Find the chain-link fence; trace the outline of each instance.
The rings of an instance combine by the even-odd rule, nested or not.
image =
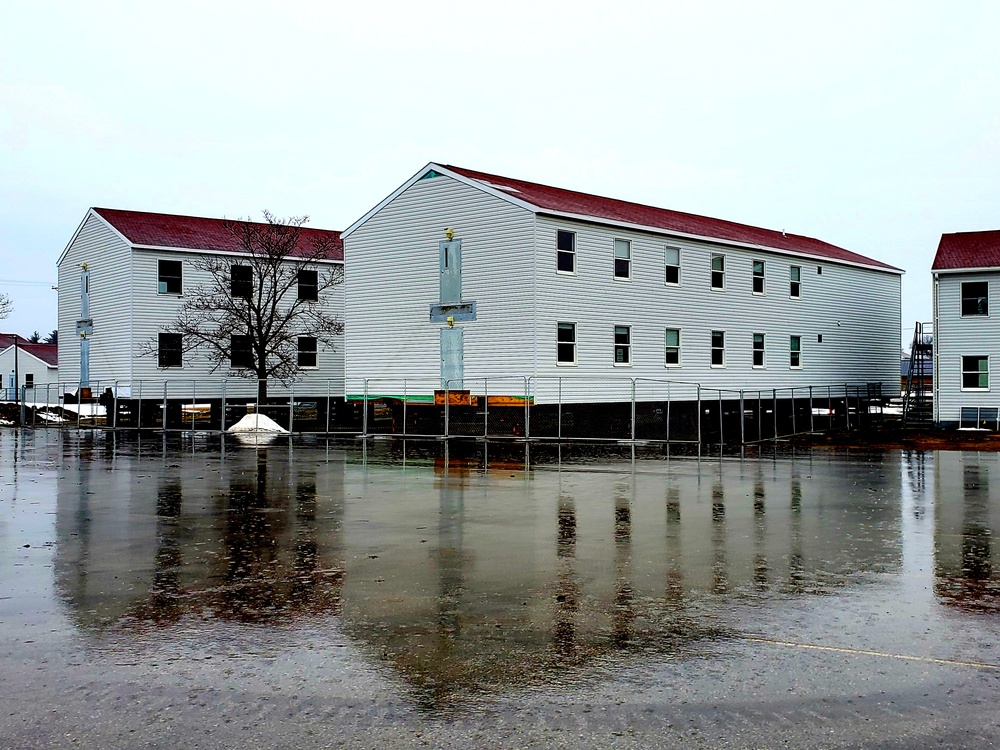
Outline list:
[[[502,377],[446,381],[434,378],[333,379],[308,385],[267,382],[266,397],[261,399],[257,381],[239,379],[138,381],[92,381],[89,386],[65,383],[23,389],[19,395],[20,423],[33,426],[91,426],[115,429],[226,431],[250,413],[264,414],[288,432],[369,436],[390,435],[409,437],[662,442],[704,444],[740,444],[784,438],[803,433],[862,427],[882,418],[883,399],[881,384],[846,384],[760,390],[716,389],[693,383],[642,378]]]

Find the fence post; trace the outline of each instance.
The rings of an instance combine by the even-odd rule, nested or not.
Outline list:
[[[562,376],[559,376],[557,380],[557,439],[561,444],[562,434],[561,430],[562,426]]]
[[[739,393],[740,424],[740,441],[741,445],[745,445],[745,421],[744,398],[744,391],[741,389]]]
[[[696,385],[697,391],[697,435],[699,446],[699,456],[700,454],[700,448],[702,441],[702,427],[701,387],[700,383]]]
[[[407,429],[408,399],[408,383],[406,377],[403,380],[404,389],[403,408],[403,431],[402,433],[405,439]]]
[[[226,424],[226,418],[228,406],[227,401],[227,388],[228,380],[224,378],[222,382],[221,409],[220,420],[221,433],[225,433],[227,429]]]
[[[167,429],[167,400],[168,382],[165,378],[163,382],[163,391],[162,414],[162,431],[165,433]]]
[[[844,395],[845,409],[845,413],[846,427],[849,431],[850,427],[849,404],[849,395],[848,386],[849,385],[845,384],[844,389],[845,397]]]
[[[24,400],[25,400],[27,390],[26,386],[20,386],[19,402],[20,406],[19,413],[19,425],[24,427],[26,412]]]
[[[117,421],[118,409],[117,405],[118,393],[118,385],[119,381],[116,379],[113,386],[113,397],[111,400],[111,406],[114,411],[112,419],[112,429],[117,430]]]
[[[791,397],[792,419],[792,434],[797,436],[796,410],[797,406],[795,398],[795,389],[793,386],[791,389]]]
[[[483,399],[484,399],[483,407],[484,411],[484,438],[487,438],[489,433],[488,410],[488,383],[489,377],[484,377]]]
[[[141,431],[142,424],[141,419],[142,395],[142,380],[140,380],[139,385],[138,394],[139,392],[136,414],[136,427],[137,431]]]
[[[668,445],[670,442],[670,428],[671,408],[671,404],[670,381],[667,381],[667,393],[666,416],[666,438]]]
[[[723,410],[723,392],[721,388],[719,391],[718,405],[719,409],[719,423],[720,433],[719,437],[720,447],[720,452],[724,443],[724,433]]]
[[[525,440],[530,439],[530,377],[525,378]]]
[[[810,426],[810,432],[815,432],[814,425],[813,400],[813,387],[811,384],[809,387],[809,404]]]
[[[325,434],[329,434],[330,430],[330,415],[331,409],[330,386],[330,379],[326,378],[326,397],[325,420]]]
[[[367,425],[368,419],[368,380],[366,377],[364,380],[363,405],[363,415],[362,436],[366,438],[368,433],[368,429]]]
[[[451,380],[449,379],[445,381],[444,428],[444,437],[449,439],[450,433],[450,386]]]
[[[78,381],[77,398],[77,409],[78,413],[77,420],[77,429],[79,430],[81,426],[82,400],[82,380]]]
[[[631,377],[631,435],[630,439],[634,442],[636,438],[636,379]]]
[[[772,401],[773,423],[773,438],[776,442],[779,436],[778,431],[778,417],[777,406],[776,389],[772,389]]]
[[[294,381],[289,386],[289,433],[294,433]]]
[[[195,418],[196,420],[196,411],[195,406],[197,401],[196,396],[197,381],[192,378],[191,410],[191,429],[194,433],[196,425]]]

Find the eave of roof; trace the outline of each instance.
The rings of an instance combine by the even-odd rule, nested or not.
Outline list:
[[[902,269],[813,238],[753,226],[568,190],[490,174],[450,165],[442,165],[445,170],[477,182],[492,192],[529,206],[540,213],[663,232],[689,238],[722,241],[744,246],[818,258],[899,273]]]
[[[50,367],[54,368],[58,367],[58,348],[56,344],[40,344],[22,343],[18,342],[18,354],[27,354],[37,359]],[[1,349],[0,354],[1,354],[13,349],[13,343]]]
[[[942,234],[931,270],[943,272],[967,270],[993,270],[1000,267],[1000,230],[983,231]]]
[[[231,253],[241,253],[245,252],[231,231],[227,228],[231,221],[223,219],[186,216],[95,207],[91,209],[135,247],[171,249]],[[331,251],[323,260],[343,261],[343,245],[339,231],[302,227],[296,254],[300,256],[311,254],[315,243],[330,243]],[[259,222],[240,222],[257,224]]]

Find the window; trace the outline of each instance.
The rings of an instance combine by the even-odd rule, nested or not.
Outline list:
[[[765,365],[765,337],[763,333],[753,333],[752,345],[753,367],[762,369]]]
[[[253,293],[253,270],[251,266],[233,265],[231,268],[231,296],[234,298],[245,298],[249,299]]]
[[[963,282],[961,285],[961,316],[984,316],[988,315],[988,282]]]
[[[665,330],[665,366],[680,366],[680,329],[673,329],[669,328]]]
[[[563,230],[558,230],[556,243],[557,247],[557,271],[564,273],[575,273],[575,233]]]
[[[982,389],[984,390],[989,388],[989,356],[962,356],[962,389]]]
[[[563,364],[565,365],[576,364],[576,324],[568,322],[557,322],[557,364]]]
[[[790,357],[789,364],[791,368],[801,368],[801,336],[790,336]],[[819,341],[822,341],[822,335],[819,336]]]
[[[823,336],[822,334],[818,334],[817,337],[817,341],[818,343],[822,343],[823,341]]]
[[[821,266],[817,266],[817,275],[822,275],[823,271],[823,267]]]
[[[795,266],[790,266],[790,298],[799,298],[801,290],[801,267]]]
[[[723,367],[725,364],[725,331],[711,331],[711,366],[716,367]]]
[[[756,260],[752,262],[752,294],[761,295],[765,293],[765,262]]]
[[[158,260],[158,294],[182,294],[182,265],[181,261],[163,260]]]
[[[630,363],[630,326],[614,326],[614,363],[618,365]]]
[[[621,279],[630,279],[631,252],[631,242],[626,240],[614,239],[614,277]]]
[[[680,249],[675,247],[665,247],[665,283],[676,285],[680,283]]]
[[[298,300],[318,301],[318,272],[314,270],[310,270],[300,269],[297,274],[298,290]]]
[[[724,289],[725,285],[725,256],[713,254],[711,258],[711,288],[716,289]]]
[[[299,368],[315,368],[317,365],[317,338],[309,336],[299,336],[298,343],[297,363]]]
[[[252,337],[249,335],[231,335],[230,356],[230,363],[232,368],[241,369],[252,369],[254,365],[253,361],[252,342]]]
[[[162,332],[158,334],[158,366],[162,368],[171,367],[182,367],[182,335],[178,333],[164,333]]]
[[[26,389],[30,389],[34,387],[34,377],[33,373],[25,373],[25,379],[24,386]]]

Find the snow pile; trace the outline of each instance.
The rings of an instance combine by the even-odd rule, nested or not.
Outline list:
[[[230,433],[278,433],[287,434],[289,431],[283,428],[273,420],[266,416],[258,413],[252,413],[246,415],[238,422],[226,431]]]

